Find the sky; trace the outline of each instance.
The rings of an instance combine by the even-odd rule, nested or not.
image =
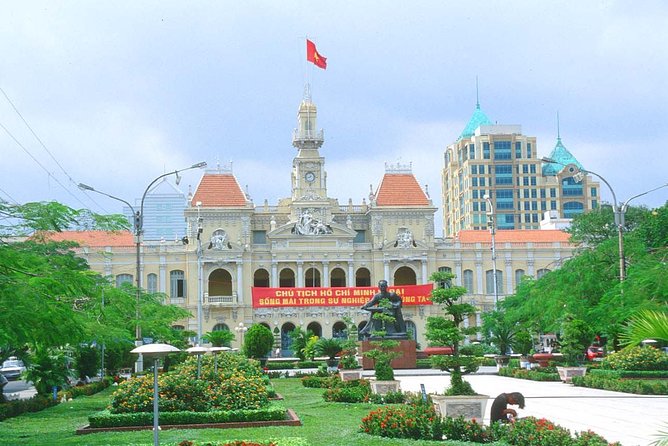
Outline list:
[[[309,85],[326,141],[319,152],[325,157],[329,197],[360,204],[381,181],[387,163],[410,163],[419,184],[426,185],[436,208],[436,236],[442,235],[441,176],[444,148],[456,140],[476,107],[476,77],[481,108],[494,123],[521,125],[524,134],[537,137],[537,155],[547,157],[557,141],[557,112],[562,142],[585,168],[607,179],[620,202],[668,182],[668,127],[665,120],[668,115],[668,3],[663,1],[397,1],[109,1],[27,1],[5,3],[0,21],[0,199],[20,203],[57,200],[75,208],[87,208],[99,213],[122,213],[122,204],[75,187],[80,182],[133,203],[158,175],[206,160],[210,167],[232,163],[233,172],[258,206],[290,195],[291,165],[297,150],[290,143],[306,81]],[[327,59],[326,71],[306,62],[305,41],[307,35]],[[631,202],[657,208],[668,201],[668,186]],[[185,171],[179,189],[196,188],[204,171]],[[610,190],[601,184],[602,200],[612,202]]]

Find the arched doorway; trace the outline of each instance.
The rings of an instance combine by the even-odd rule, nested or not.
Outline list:
[[[254,278],[253,283],[254,287],[270,287],[269,272],[265,269],[259,268],[261,269],[256,270],[254,274]]]
[[[370,271],[366,268],[358,268],[355,274],[355,286],[358,287],[371,286],[371,278]]]
[[[213,326],[212,331],[230,331],[229,327],[225,324],[223,323],[219,323]]]
[[[413,285],[417,284],[416,279],[416,275],[413,269],[407,266],[402,266],[395,271],[393,285],[397,286],[402,285]]]
[[[217,269],[210,273],[208,280],[208,292],[209,296],[232,296],[232,279],[231,275],[227,270],[223,269]]]
[[[313,267],[306,269],[304,280],[305,279],[304,287],[321,287],[321,278],[320,271]]]
[[[343,340],[347,339],[347,328],[345,323],[341,321],[337,321],[332,327],[332,338],[340,339]]]
[[[408,321],[405,321],[406,330],[408,337],[408,339],[413,339],[411,340],[417,341],[417,329],[416,324],[412,321],[406,320]]]
[[[295,288],[295,276],[294,271],[288,268],[281,269],[279,276],[279,287],[284,287]]]
[[[362,341],[363,339],[362,335],[360,334],[359,334],[366,325],[367,324],[367,320],[361,321],[363,322],[358,323],[358,341]]]
[[[331,287],[346,287],[346,274],[342,268],[335,268],[331,271],[330,284]]]
[[[289,322],[286,323],[281,326],[281,356],[285,357],[289,357],[293,356],[292,348],[292,340],[289,334],[295,329],[295,325]]]
[[[317,322],[312,322],[308,324],[307,328],[307,332],[311,331],[315,336],[322,337],[322,329],[321,325]]]

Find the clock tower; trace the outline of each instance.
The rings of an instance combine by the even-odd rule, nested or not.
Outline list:
[[[292,201],[327,201],[326,174],[324,170],[324,158],[320,156],[319,149],[324,141],[322,130],[317,130],[317,109],[311,98],[309,84],[305,88],[305,94],[298,111],[298,126],[293,135],[293,146],[299,151],[293,160],[292,177]]]

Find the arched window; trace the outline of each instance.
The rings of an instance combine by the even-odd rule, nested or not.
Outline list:
[[[157,283],[158,285],[158,279],[156,274],[152,273],[149,273],[147,277],[147,292],[152,294],[157,292],[158,290]]]
[[[279,287],[283,287],[294,288],[295,286],[295,276],[294,271],[288,268],[285,268],[280,271],[279,278]]]
[[[232,296],[233,292],[232,287],[232,278],[230,273],[224,269],[217,269],[212,271],[208,278],[208,290],[209,296]]]
[[[344,322],[340,321],[338,321],[332,325],[332,338],[340,339],[344,340],[347,339],[347,328]]]
[[[487,270],[486,273],[486,294],[494,294],[494,275],[493,270]],[[503,274],[501,270],[497,270],[497,294],[502,294],[503,286]]]
[[[321,287],[321,280],[320,271],[313,267],[307,269],[305,273],[305,287]]]
[[[445,266],[443,267],[439,267],[438,270],[440,272],[452,274],[452,268]],[[449,280],[446,282],[438,284],[443,288],[447,286],[448,287],[452,285],[451,280]]]
[[[416,285],[416,275],[412,268],[405,266],[403,266],[396,270],[394,277],[394,285],[398,286],[399,285]]]
[[[293,356],[292,348],[292,339],[290,333],[295,330],[295,325],[287,321],[281,328],[281,344],[282,356]]]
[[[467,290],[469,294],[473,294],[474,288],[473,283],[474,285],[473,276],[473,271],[468,269],[463,271],[463,284],[464,286]]]
[[[265,269],[259,268],[261,269],[256,270],[254,274],[254,284],[253,282],[254,287],[269,287],[270,285],[269,274],[267,270]]]
[[[355,276],[355,286],[358,287],[371,286],[371,278],[370,271],[366,268],[361,268],[357,269]]]
[[[178,331],[182,331],[186,329],[185,328],[183,325],[173,325],[171,328],[174,330]]]
[[[521,269],[517,269],[516,271],[515,269],[515,290],[519,286],[525,274],[525,270]]]
[[[225,324],[223,323],[219,323],[213,326],[212,331],[230,331],[229,327]]]
[[[186,297],[186,290],[185,275],[182,270],[171,270],[170,273],[170,299],[181,299]]]
[[[308,324],[307,328],[307,332],[311,331],[315,336],[322,337],[322,329],[321,325],[317,322],[312,322]]]
[[[543,277],[545,275],[551,271],[548,269],[539,269],[537,272],[537,279],[539,279]]]
[[[405,320],[406,331],[409,339],[411,339],[415,341],[417,341],[417,329],[416,324],[412,321],[407,320],[406,322]]]
[[[584,213],[584,204],[577,202],[565,202],[563,208],[564,218],[573,218],[577,215]]]
[[[120,274],[115,277],[116,282],[116,286],[117,288],[122,286],[123,284],[127,283],[131,285],[132,285],[133,281],[133,276],[130,274]]]
[[[578,182],[572,177],[567,177],[562,180],[562,196],[564,197],[583,196],[583,188],[582,184]]]
[[[330,287],[346,287],[346,274],[342,268],[335,268],[331,271],[330,280]]]

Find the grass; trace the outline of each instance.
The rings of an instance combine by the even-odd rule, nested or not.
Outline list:
[[[297,378],[272,380],[277,392],[285,397],[285,406],[295,410],[304,425],[296,427],[269,427],[250,429],[215,429],[163,430],[160,434],[160,442],[164,445],[176,445],[183,440],[210,441],[241,440],[266,440],[284,437],[302,437],[312,446],[418,446],[441,445],[460,446],[472,444],[463,442],[444,442],[391,439],[371,436],[358,432],[361,419],[378,406],[371,404],[326,403],[322,398],[323,389],[305,389]],[[87,424],[88,415],[104,408],[108,404],[113,387],[93,396],[80,398],[36,413],[27,414],[0,422],[0,445],[129,445],[152,445],[152,431],[92,434],[80,436],[75,435],[75,430]]]

